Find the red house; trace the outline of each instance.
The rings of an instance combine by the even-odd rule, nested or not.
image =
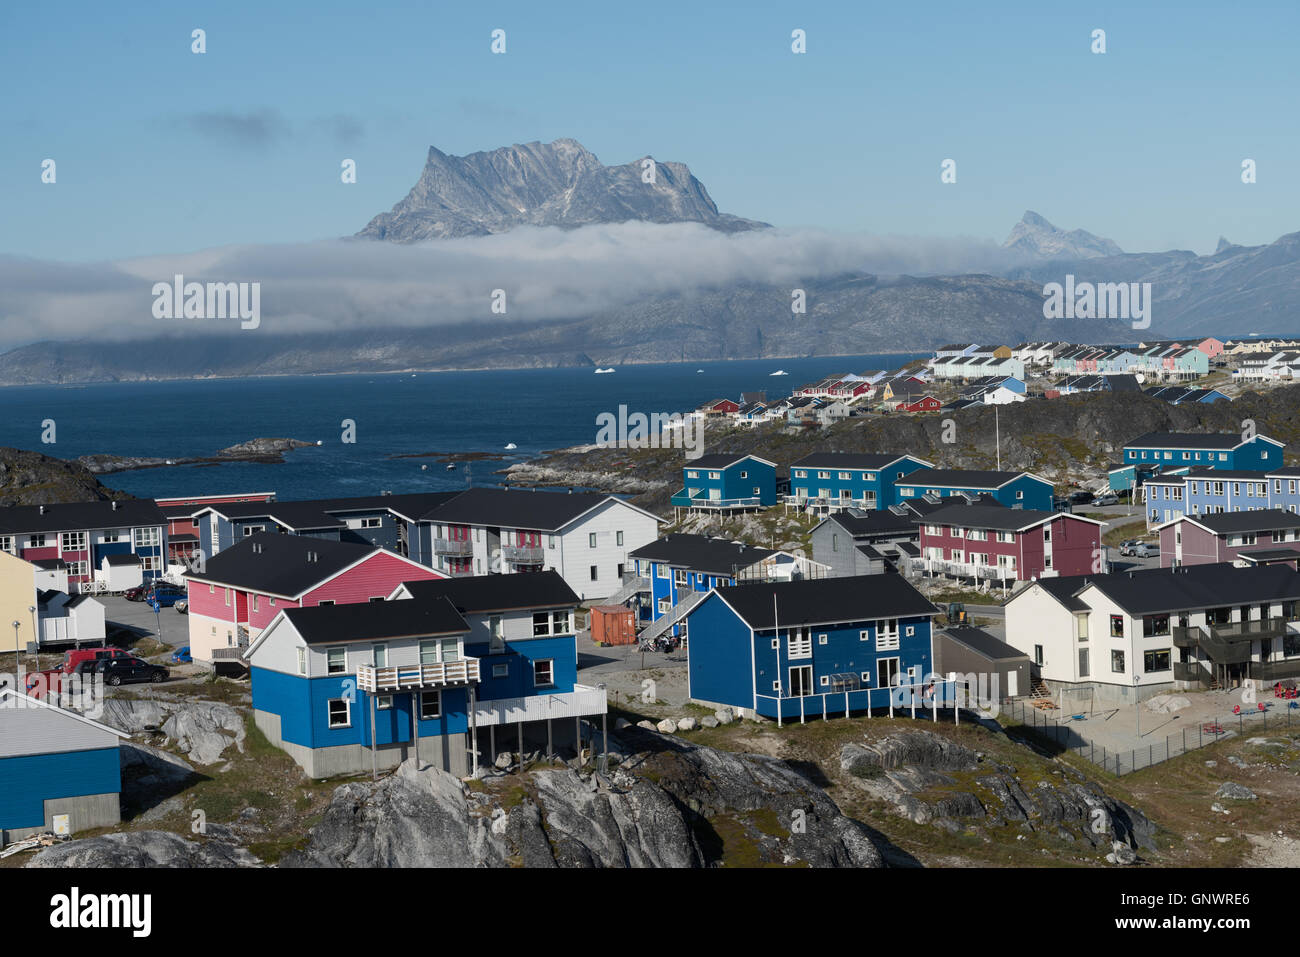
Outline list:
[[[1101,540],[1102,522],[1072,514],[1035,510],[1023,510],[983,504],[957,504],[937,509],[925,516],[919,538],[922,567],[928,572],[949,577],[1009,581],[1100,573],[1106,571]]]
[[[705,416],[727,416],[736,414],[740,408],[739,403],[728,399],[719,399],[706,404],[699,409]]]
[[[896,406],[897,411],[920,412],[938,411],[942,406],[940,400],[932,395],[927,394],[922,397],[913,401],[907,401],[901,402]]]
[[[208,661],[233,654],[224,650],[245,647],[282,609],[384,600],[401,582],[445,578],[445,574],[377,546],[269,532],[250,536],[225,549],[186,575],[189,604],[188,611],[191,654],[195,660]]]

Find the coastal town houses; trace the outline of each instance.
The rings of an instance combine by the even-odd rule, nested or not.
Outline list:
[[[810,532],[813,560],[827,568],[830,576],[841,577],[882,573],[889,564],[896,568],[901,558],[911,559],[920,555],[916,544],[919,539],[918,525],[910,511],[900,508],[885,508],[873,510],[852,509],[833,512]]]
[[[272,743],[286,751],[314,778],[389,768],[412,756],[460,776],[474,773],[476,764],[494,765],[499,753],[574,749],[583,739],[581,720],[606,713],[605,691],[577,683],[576,620],[577,595],[554,570],[530,575],[481,577],[401,583],[388,601],[326,608],[287,609],[279,613],[248,650],[255,722]]]
[[[670,504],[677,510],[721,512],[734,512],[755,510],[776,505],[776,464],[753,455],[716,453],[689,460],[682,470],[684,486],[670,498]]]
[[[933,468],[931,463],[911,455],[894,453],[865,453],[819,452],[807,455],[790,464],[790,493],[785,499],[786,506],[808,511],[827,513],[845,508],[882,509],[897,503],[896,483],[917,470]]]
[[[677,623],[690,607],[712,589],[750,581],[793,580],[826,576],[829,570],[804,556],[715,537],[674,532],[631,553],[637,578],[640,612],[642,621],[658,622],[666,617],[674,633],[681,634],[683,629]]]
[[[1074,575],[1105,571],[1105,553],[1101,543],[1102,521],[1061,512],[1013,509],[997,505],[951,504],[928,514],[921,525],[919,539],[920,557],[912,566],[927,574],[965,580],[1011,583],[1047,576]]]
[[[928,469],[911,474],[896,482],[898,501],[905,504],[909,501],[929,496],[940,498],[958,495],[969,498],[987,495],[1006,507],[1051,511],[1054,487],[1051,482],[1026,472],[980,470]]]
[[[1191,516],[1183,516],[1157,526],[1159,533],[1161,567],[1232,562],[1251,557],[1256,553],[1268,553],[1267,558],[1274,560],[1293,560],[1300,545],[1300,515],[1280,509],[1258,509]]]
[[[435,568],[449,576],[526,573],[550,569],[558,572],[583,601],[603,600],[620,589],[629,566],[629,552],[656,539],[661,518],[614,495],[488,488],[470,488],[421,516],[418,557],[433,556]]]
[[[66,563],[69,589],[73,591],[94,591],[96,574],[105,555],[132,553],[140,559],[144,579],[148,581],[163,574],[167,520],[154,501],[141,499],[5,507],[0,509],[0,550],[30,561],[58,559]]]
[[[1122,451],[1122,463],[1126,465],[1148,463],[1158,464],[1167,469],[1175,467],[1200,467],[1221,470],[1266,470],[1282,464],[1282,452],[1286,443],[1258,434],[1244,436],[1238,433],[1157,433],[1145,433],[1125,444]]]
[[[220,659],[238,659],[253,639],[285,608],[382,602],[402,581],[444,577],[442,573],[377,546],[261,531],[239,542],[186,572],[190,653],[195,661],[211,662]]]
[[[252,492],[194,496],[182,496],[159,498],[154,500],[167,519],[167,564],[172,565],[187,565],[194,561],[200,548],[199,521],[195,516],[196,510],[212,505],[253,502],[265,503],[275,501],[275,492]]]
[[[5,687],[0,690],[0,846],[32,835],[49,832],[69,833],[110,826],[120,823],[121,761],[118,747],[129,735],[70,710],[65,710]]]
[[[1028,654],[1051,691],[1087,687],[1102,704],[1119,705],[1168,691],[1213,687],[1228,688],[1252,680],[1257,686],[1300,675],[1300,574],[1284,565],[1242,567],[1221,563],[1083,576],[1038,579],[1005,602],[1006,642]]]
[[[687,613],[689,699],[708,706],[730,706],[744,715],[792,720],[890,707],[892,688],[921,685],[933,670],[932,623],[938,609],[898,575],[873,575],[772,583],[744,584],[712,590]]]

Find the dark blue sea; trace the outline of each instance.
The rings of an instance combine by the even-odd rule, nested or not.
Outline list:
[[[916,355],[866,356],[623,366],[600,376],[588,368],[234,379],[74,386],[37,386],[0,389],[0,443],[68,459],[91,453],[169,457],[212,455],[218,450],[256,437],[290,437],[324,444],[285,453],[284,464],[235,463],[136,470],[100,476],[104,484],[144,497],[273,490],[281,500],[442,490],[499,483],[498,469],[548,450],[596,441],[596,416],[627,404],[629,412],[685,412],[715,398],[739,398],[741,391],[765,391],[774,399],[809,381],[834,374],[896,368]],[[432,452],[499,452],[509,459],[463,463],[453,472],[434,459],[392,458],[396,455]],[[355,420],[355,445],[341,442],[344,419]],[[42,444],[42,422],[54,419],[56,442]]]

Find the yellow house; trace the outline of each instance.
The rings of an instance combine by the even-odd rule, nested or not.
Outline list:
[[[7,652],[11,654],[15,651],[15,630],[13,622],[18,621],[17,636],[18,650],[25,651],[36,642],[34,623],[36,599],[37,568],[32,564],[5,551],[0,551],[0,654]]]

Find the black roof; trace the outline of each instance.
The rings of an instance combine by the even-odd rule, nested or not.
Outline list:
[[[118,566],[141,565],[141,559],[137,554],[129,553],[122,553],[110,554],[104,557],[107,562],[110,566]]]
[[[753,629],[770,629],[774,627],[774,604],[780,627],[862,621],[888,617],[927,616],[937,614],[937,609],[916,589],[896,575],[866,575],[821,579],[807,579],[788,582],[743,584],[720,590],[716,593]]]
[[[1028,659],[1026,654],[980,628],[974,627],[948,627],[939,632],[940,636],[946,635],[952,640],[991,660],[1004,660],[1020,658]]]
[[[889,509],[881,510],[862,510],[842,511],[829,516],[827,520],[840,526],[853,537],[861,537],[898,532],[910,534],[915,531],[915,521],[911,515],[900,515]]]
[[[622,501],[619,497],[601,493],[574,493],[476,487],[464,491],[421,516],[422,520],[441,523],[505,527],[546,531],[553,531],[563,527],[581,515],[609,500]]]
[[[295,597],[353,564],[382,550],[372,545],[337,541],[271,532],[263,532],[243,539],[206,560],[203,571],[187,572],[185,577],[196,581],[211,582],[284,597]]]
[[[941,488],[951,487],[968,488],[998,488],[1025,473],[1007,471],[985,470],[934,469],[911,472],[896,484],[901,485]]]
[[[115,528],[164,526],[168,524],[165,515],[152,499],[133,499],[113,502],[103,501],[23,506],[11,506],[0,508],[0,532],[8,533],[55,532]]]
[[[1036,583],[1047,590],[1073,611],[1087,610],[1088,605],[1074,596],[1089,586],[1095,586],[1130,615],[1153,614],[1276,601],[1300,599],[1300,574],[1285,564],[1236,567],[1229,562],[1095,575],[1037,579]]]
[[[738,568],[745,568],[777,553],[773,550],[720,538],[701,535],[674,533],[647,544],[629,553],[629,557],[659,562],[696,571],[714,572],[730,575]]]
[[[60,558],[46,558],[42,559],[31,559],[30,563],[43,570],[59,570],[67,568],[67,562]]]
[[[439,598],[426,601],[414,600],[373,602],[285,609],[284,615],[309,645],[414,637],[426,637],[462,634],[469,630],[467,623],[447,598]]]
[[[1165,447],[1177,449],[1195,449],[1232,450],[1243,443],[1239,433],[1181,433],[1151,432],[1138,437],[1125,444],[1125,447]]]
[[[1300,529],[1300,516],[1282,509],[1264,509],[1238,512],[1228,512],[1197,516],[1190,516],[1186,518],[1204,526],[1217,534],[1225,534],[1282,529]]]
[[[1004,531],[1015,531],[1063,514],[1045,510],[1011,509],[1001,505],[949,503],[925,516],[926,524],[946,524],[983,529],[992,529]]]
[[[880,454],[829,452],[817,452],[805,456],[790,464],[790,468],[818,468],[837,469],[878,470],[904,457],[908,453],[884,453]]]
[[[405,582],[404,586],[411,594],[412,600],[423,601],[445,598],[462,614],[537,608],[579,606],[581,599],[554,569],[530,573],[471,576]]]
[[[1237,553],[1237,557],[1244,560],[1265,562],[1284,561],[1292,561],[1300,559],[1300,549],[1294,548],[1266,548],[1260,549],[1242,550]]]
[[[290,501],[216,503],[192,507],[188,514],[196,514],[210,509],[234,520],[272,518],[293,529],[343,528],[347,523],[337,516],[351,512],[368,512],[390,510],[413,520],[418,520],[422,515],[463,493],[457,491],[392,495],[379,495]]]

